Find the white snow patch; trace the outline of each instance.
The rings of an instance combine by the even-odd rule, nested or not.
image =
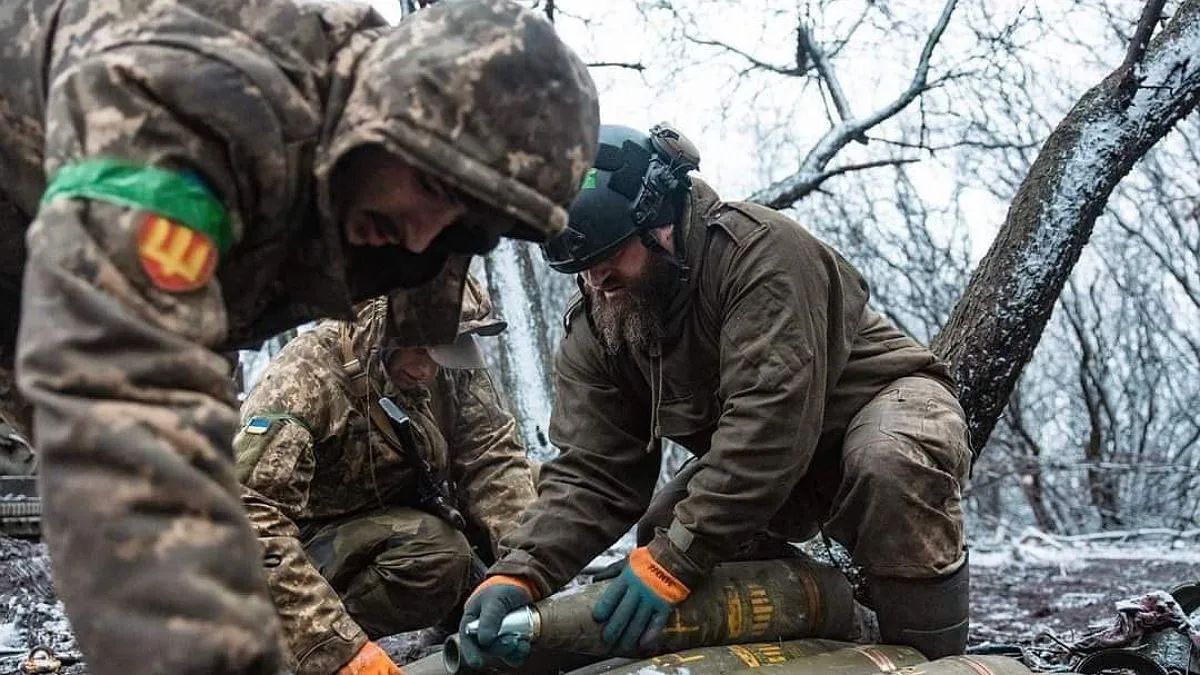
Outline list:
[[[19,649],[23,648],[23,640],[18,626],[14,623],[0,623],[0,649]]]
[[[1091,561],[1108,560],[1200,564],[1200,531],[1183,532],[1151,530],[1139,532],[1115,532],[1059,537],[1028,528],[1006,544],[977,546],[972,549],[970,561],[972,566],[997,568],[1025,564],[1058,566],[1063,573],[1084,569]]]

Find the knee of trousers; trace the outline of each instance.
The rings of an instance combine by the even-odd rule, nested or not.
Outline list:
[[[386,547],[378,553],[365,569],[355,577],[342,595],[343,603],[354,618],[372,637],[421,628],[434,624],[455,610],[468,590],[471,567],[471,548],[465,536],[443,521],[431,518],[416,536],[398,537],[385,543]]]
[[[954,569],[960,560],[964,542],[964,530],[961,503],[962,486],[959,477],[949,472],[908,441],[882,436],[848,451],[843,460],[843,477],[827,530],[848,545],[856,561],[871,574],[900,577],[935,577]]]
[[[428,611],[442,607],[448,612],[466,594],[472,564],[470,544],[464,534],[438,518],[434,524],[423,524],[421,536],[400,541],[378,554],[370,565],[370,570],[386,585],[425,605]]]

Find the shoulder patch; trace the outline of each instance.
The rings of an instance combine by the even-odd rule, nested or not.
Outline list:
[[[251,435],[261,435],[267,433],[275,420],[268,417],[262,416],[255,416],[250,418],[243,428],[242,432]]]
[[[274,424],[279,421],[290,422],[297,424],[312,436],[312,429],[306,421],[298,416],[288,412],[262,412],[250,417],[241,430],[248,435],[263,435],[270,431]]]
[[[156,287],[167,292],[178,293],[196,290],[205,286],[211,279],[217,264],[218,254],[216,247],[210,236],[156,213],[147,213],[139,228],[137,236],[137,249],[142,268]]]

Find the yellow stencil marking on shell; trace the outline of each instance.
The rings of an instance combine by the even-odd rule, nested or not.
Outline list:
[[[774,609],[773,604],[765,588],[752,583],[749,587],[750,596],[752,631],[756,634],[765,633],[772,619]]]
[[[745,664],[749,668],[755,668],[761,666],[762,664],[752,650],[746,647],[738,645],[734,645],[729,647],[730,652]]]
[[[696,632],[700,630],[699,626],[689,626],[683,622],[682,613],[677,610],[672,612],[671,623],[662,631],[666,634],[678,634]]]
[[[731,638],[736,638],[742,635],[744,628],[742,605],[742,599],[736,586],[728,586],[725,588],[726,604],[726,619],[728,636]]]
[[[782,663],[789,660],[783,653],[782,647],[777,644],[766,644],[759,648],[760,656],[763,661],[769,664],[774,663]]]

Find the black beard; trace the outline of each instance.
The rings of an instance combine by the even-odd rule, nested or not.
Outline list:
[[[632,351],[646,351],[663,337],[666,311],[676,291],[679,280],[679,269],[660,254],[652,254],[643,273],[626,287],[625,292],[610,299],[605,297],[603,293],[584,286],[590,302],[590,314],[601,342],[609,354],[616,355],[624,345]]]

